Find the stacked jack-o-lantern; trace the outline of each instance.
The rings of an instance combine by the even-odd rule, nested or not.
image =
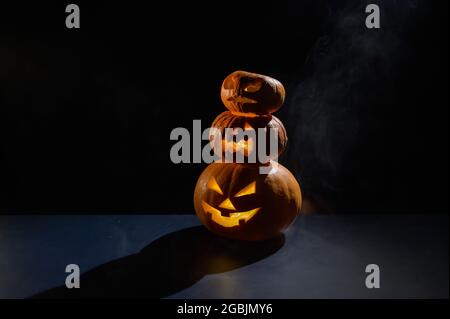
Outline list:
[[[235,239],[250,240],[263,240],[278,236],[291,224],[299,213],[302,199],[299,185],[295,178],[286,168],[274,161],[286,148],[287,140],[286,131],[281,121],[271,114],[283,105],[285,94],[284,87],[280,82],[267,76],[241,71],[236,71],[229,75],[222,84],[221,93],[222,101],[228,110],[217,117],[212,125],[211,143],[214,151],[214,146],[220,145],[221,160],[210,164],[202,173],[197,182],[194,194],[194,206],[200,221],[211,231],[219,235]],[[275,131],[279,151],[266,157],[264,162],[259,158],[255,161],[250,161],[250,155],[256,153],[260,140],[270,142],[269,131]],[[251,138],[244,134],[240,140],[229,140],[224,133],[227,128],[255,131]],[[244,161],[239,163],[223,161],[226,152],[237,153],[241,152]],[[266,168],[264,174],[260,168]],[[257,135],[266,134],[265,138]],[[218,136],[221,140],[217,143]]]

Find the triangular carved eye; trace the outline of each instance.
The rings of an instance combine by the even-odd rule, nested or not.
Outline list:
[[[247,195],[254,194],[256,191],[256,182],[252,182],[252,183],[248,185],[245,187],[235,195],[235,197],[239,197]]]
[[[245,122],[244,129],[245,130],[253,130],[253,127],[247,122]]]
[[[260,90],[263,84],[263,82],[261,79],[257,78],[253,79],[248,79],[251,80],[243,85],[243,90],[246,92],[252,93],[256,92]]]
[[[207,184],[207,187],[212,190],[213,190],[221,195],[223,195],[223,193],[215,178],[213,177],[212,177]]]

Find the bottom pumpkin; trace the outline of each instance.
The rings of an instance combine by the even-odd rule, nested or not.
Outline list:
[[[207,166],[198,179],[194,194],[194,204],[197,215],[202,223],[211,231],[221,236],[244,240],[264,240],[278,236],[294,221],[300,211],[302,200],[300,186],[291,172],[280,164],[271,162],[274,169],[268,174],[260,174],[258,165],[248,165],[232,163],[214,163]]]

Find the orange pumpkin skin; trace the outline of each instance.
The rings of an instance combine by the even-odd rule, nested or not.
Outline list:
[[[221,140],[222,138],[221,149],[223,159],[226,151],[226,144],[229,143],[233,144],[233,152],[236,152],[236,143],[240,141],[227,141],[225,135],[225,129],[230,128],[240,128],[243,130],[253,129],[255,134],[256,139],[253,141],[241,141],[245,143],[242,149],[244,152],[244,163],[249,163],[248,158],[249,153],[253,151],[257,152],[258,128],[277,129],[277,136],[278,148],[277,153],[272,155],[269,159],[272,160],[282,154],[286,148],[288,140],[286,130],[281,121],[276,117],[272,115],[267,115],[247,117],[236,115],[229,111],[226,111],[217,116],[211,126],[219,131]],[[210,138],[212,148],[214,149],[215,145],[216,131],[211,131]],[[266,134],[266,153],[268,152],[270,143],[270,137],[267,129]],[[259,164],[258,156],[254,156]]]
[[[194,205],[197,215],[202,223],[211,231],[221,236],[243,240],[263,240],[279,236],[295,219],[300,211],[302,200],[300,187],[295,178],[286,168],[277,163],[277,170],[266,175],[260,174],[258,165],[247,165],[231,163],[212,163],[204,170],[197,183],[194,194]],[[215,181],[220,189],[211,189],[211,181]],[[246,194],[236,197],[243,189],[247,189]],[[249,219],[247,214],[249,210],[253,215]],[[254,185],[254,187],[247,188],[248,185]],[[236,217],[238,213],[242,214]]]
[[[236,71],[227,76],[222,84],[221,93],[221,99],[225,106],[231,111],[237,113],[264,114],[269,114],[274,112],[282,106],[285,98],[285,90],[282,84],[277,80],[268,76],[242,71]]]

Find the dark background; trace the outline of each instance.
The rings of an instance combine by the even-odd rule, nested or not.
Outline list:
[[[81,30],[65,29],[65,1],[58,4],[26,3],[0,7],[0,211],[4,213],[80,212],[193,213],[192,197],[195,183],[205,164],[172,164],[168,154],[174,142],[169,140],[171,129],[182,126],[191,130],[193,119],[201,119],[204,129],[224,110],[219,93],[221,82],[231,72],[240,69],[269,75],[280,80],[286,86],[287,98],[285,105],[276,115],[285,123],[289,138],[288,150],[279,161],[296,174],[305,195],[320,212],[441,213],[448,210],[448,1],[317,1],[307,0],[288,3],[236,2],[145,2],[75,1],[81,8]],[[365,24],[365,5],[374,2],[381,6],[381,29],[366,29]]]

